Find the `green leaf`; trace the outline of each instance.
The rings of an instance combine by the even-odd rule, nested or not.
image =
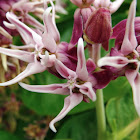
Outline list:
[[[132,94],[130,93],[126,93],[128,94],[124,94],[126,95],[120,98],[119,97],[110,99],[106,107],[106,114],[109,125],[112,131],[112,132],[116,133],[124,128],[134,120],[137,118],[137,113],[136,113],[132,98]]]
[[[0,131],[0,140],[21,140],[21,139],[14,135],[8,132],[4,131]]]
[[[103,89],[105,102],[106,100],[107,102],[110,98],[123,96],[123,95],[131,90],[130,87],[131,89],[129,82],[128,84],[128,79],[127,81],[126,77],[118,77],[118,78],[110,82],[108,86],[104,89]]]
[[[57,131],[55,139],[64,139],[81,140],[96,140],[97,129],[96,126],[96,116],[95,111],[91,110],[93,111],[84,112],[80,114],[76,115],[74,115],[70,116],[68,120],[64,122],[64,123],[60,129],[58,129],[58,133]]]

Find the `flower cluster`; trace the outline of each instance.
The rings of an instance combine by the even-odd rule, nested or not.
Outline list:
[[[83,101],[88,103],[90,98],[94,102],[96,99],[96,90],[105,88],[110,81],[115,79],[120,76],[126,76],[131,85],[133,90],[134,102],[138,114],[140,115],[140,98],[139,94],[140,90],[139,86],[140,80],[139,68],[140,52],[140,45],[139,26],[140,22],[139,17],[135,18],[136,0],[133,0],[129,12],[128,19],[123,20],[112,29],[112,23],[111,14],[117,10],[123,2],[123,0],[117,0],[113,2],[109,0],[72,0],[70,1],[78,7],[74,14],[74,22],[72,36],[70,42],[60,42],[60,35],[56,25],[55,18],[56,17],[55,12],[57,11],[65,14],[66,12],[63,7],[61,1],[57,1],[55,6],[52,0],[46,1],[35,1],[21,0],[17,2],[13,0],[14,5],[7,9],[6,18],[4,16],[4,21],[2,25],[3,33],[6,37],[13,36],[12,29],[19,33],[22,38],[24,46],[13,46],[10,39],[10,46],[14,47],[15,49],[0,47],[0,53],[28,63],[26,69],[14,78],[6,82],[0,83],[0,86],[6,86],[14,84],[18,82],[20,86],[27,90],[35,92],[56,94],[67,95],[64,101],[64,106],[60,113],[50,122],[50,127],[55,133],[56,131],[54,124],[66,116],[69,111]],[[44,85],[30,85],[20,82],[23,79],[33,74],[40,73],[46,70],[59,78],[68,80],[66,83]],[[107,52],[109,49],[109,40],[115,37],[115,46],[108,55],[100,59],[100,51],[101,45]],[[43,24],[42,24],[29,14],[30,12],[43,20]],[[89,49],[89,58],[86,59],[84,49]],[[4,25],[9,28],[10,32],[6,31]],[[5,8],[7,6],[2,0],[2,4]],[[47,6],[48,2],[51,6]],[[83,46],[85,42],[86,46]]]

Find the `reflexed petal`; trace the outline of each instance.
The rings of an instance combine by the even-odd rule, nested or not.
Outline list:
[[[28,24],[33,26],[36,27],[36,28],[42,30],[40,31],[44,31],[44,26],[38,21],[34,18],[28,14],[27,13],[24,19],[24,23],[28,23]]]
[[[14,84],[25,78],[30,75],[42,72],[47,69],[46,68],[46,67],[40,65],[42,64],[38,63],[31,63],[29,64],[28,64],[25,70],[13,79],[9,81],[2,83],[0,83],[0,86],[6,86]]]
[[[113,27],[113,33],[111,37],[112,38],[116,38],[120,32],[123,32],[121,31],[125,30],[127,19],[125,19],[123,20]],[[135,27],[136,29],[139,25],[140,27],[140,17],[135,17]]]
[[[79,88],[81,93],[86,95],[93,101],[97,100],[96,99],[96,95],[94,91],[91,83],[89,82],[87,82],[81,85],[77,85],[75,86]]]
[[[51,93],[55,94],[68,95],[69,94],[69,90],[66,85],[67,84],[58,84],[44,85],[30,85],[19,82],[19,85],[23,88],[30,91],[34,92],[45,93]]]
[[[53,132],[57,132],[54,126],[54,124],[62,119],[66,116],[69,111],[71,111],[71,109],[72,109],[80,103],[83,99],[83,95],[81,94],[73,93],[73,94],[65,98],[64,102],[64,106],[60,113],[51,121],[49,127],[50,125],[50,128]]]
[[[116,12],[124,1],[125,0],[116,0],[113,2],[111,2],[111,6],[110,4],[109,8],[111,12],[112,13]]]
[[[0,53],[13,57],[17,58],[26,62],[30,62],[28,63],[33,62],[34,62],[34,53],[29,52],[25,51],[10,49],[0,47]]]
[[[9,45],[13,48],[20,49],[24,49],[35,48],[33,44],[31,44],[20,46],[16,46],[12,44]]]
[[[50,14],[51,10],[55,11],[51,8],[53,7],[49,7],[49,9],[48,7],[44,13],[43,18],[45,29],[44,35],[45,33],[44,38],[46,34],[48,34],[56,41],[54,42],[59,42],[60,38],[60,35],[56,26],[54,19],[53,18],[55,17],[51,17]],[[54,16],[54,13],[53,14]]]
[[[76,73],[81,80],[86,81],[88,77],[88,73],[86,65],[85,55],[84,52],[84,47],[83,40],[81,37],[78,42],[78,45],[77,50],[78,48],[77,54],[78,60],[77,64]]]
[[[66,67],[61,61],[57,60],[56,59],[55,67],[56,65],[56,69],[61,76],[67,79],[76,78],[76,76],[77,76],[75,72]]]
[[[70,43],[68,47],[68,49],[70,49],[74,47],[77,43],[79,38],[82,37],[83,31],[83,20],[81,14],[80,9],[78,9],[75,11],[74,18],[74,22],[72,35]]]
[[[119,56],[113,56],[115,57],[111,56],[113,57],[104,57],[98,60],[98,65],[99,67],[106,66],[111,66],[117,68],[122,68],[128,64],[129,63],[133,63],[138,61],[136,60],[129,60],[125,57]]]
[[[27,44],[33,43],[34,44],[38,44],[38,46],[43,46],[42,40],[41,36],[40,36],[35,32],[23,23],[16,18],[13,14],[8,12],[6,15],[7,19],[13,24],[17,27],[16,28],[19,32],[26,43]]]
[[[67,11],[63,8],[63,4],[61,0],[56,0],[55,8],[57,12],[64,14],[67,14]]]
[[[90,73],[91,73],[95,70],[96,66],[95,64],[91,58],[90,57],[87,61],[86,66],[89,74]]]
[[[45,44],[44,48],[46,48],[49,52],[54,53],[56,52],[57,45],[53,37],[51,36],[49,35],[51,34],[46,33],[44,34],[43,34],[42,38],[43,40],[44,46]]]
[[[126,73],[125,74],[132,88],[133,92],[133,99],[135,107],[139,116],[140,116],[140,74],[138,73],[138,69],[134,70],[130,70],[126,71]]]
[[[132,4],[131,4],[128,17],[126,25],[126,29],[124,39],[122,44],[121,51],[124,55],[126,55],[130,53],[136,48],[137,44],[137,42],[135,34],[134,22],[135,18],[136,8],[136,0],[133,0]]]
[[[106,87],[113,78],[113,74],[114,74],[111,70],[107,69],[102,69],[104,70],[101,70],[97,72],[92,72],[94,73],[90,76],[93,76],[94,79],[95,77],[96,80],[92,82],[94,83],[91,83],[95,86],[93,87],[97,89],[102,89]],[[93,77],[90,77],[91,79]],[[94,82],[96,81],[96,83]]]

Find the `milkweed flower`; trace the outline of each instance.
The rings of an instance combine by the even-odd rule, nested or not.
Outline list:
[[[76,71],[73,71],[65,66],[62,62],[56,59],[55,61],[56,68],[59,74],[64,78],[68,80],[67,83],[63,84],[59,84],[43,85],[28,85],[23,83],[19,83],[21,87],[22,87],[30,91],[36,92],[47,93],[60,94],[65,95],[69,95],[69,96],[65,98],[64,105],[63,109],[61,111],[50,123],[50,127],[55,133],[56,131],[56,130],[54,126],[54,123],[58,122],[60,120],[65,117],[68,112],[76,106],[83,100],[87,102],[89,97],[92,101],[94,101],[96,100],[95,89],[94,89],[92,84],[89,79],[89,75],[86,63],[84,52],[84,46],[82,38],[80,38],[78,42],[77,53],[78,60],[77,64]],[[94,70],[95,66],[91,65],[91,69]]]
[[[53,66],[52,70],[53,72],[54,66],[53,68],[55,60],[60,58],[64,64],[68,64],[69,67],[73,67],[74,69],[74,65],[71,63],[77,60],[76,56],[72,55],[73,56],[69,56],[69,53],[65,47],[68,47],[67,43],[61,43],[59,42],[60,38],[60,36],[55,23],[55,11],[54,6],[52,3],[52,7],[48,7],[45,12],[43,17],[44,25],[44,33],[41,35],[38,34],[26,25],[20,21],[18,19],[15,15],[11,13],[7,13],[6,16],[13,26],[14,25],[22,37],[24,41],[27,45],[21,47],[21,49],[23,49],[29,47],[34,48],[34,52],[32,52],[21,50],[15,50],[3,48],[0,48],[0,53],[2,53],[9,56],[17,58],[28,63],[29,63],[24,71],[17,76],[13,79],[9,81],[2,83],[0,83],[0,86],[4,86],[13,84],[32,74],[43,72]],[[50,13],[52,9],[52,18],[50,14]],[[56,73],[55,69],[53,73]]]
[[[133,98],[135,107],[138,114],[140,117],[140,90],[139,86],[140,82],[139,65],[140,64],[139,59],[140,55],[139,54],[139,48],[137,40],[135,34],[135,27],[134,29],[136,6],[136,0],[133,0],[133,1],[130,7],[128,18],[126,23],[126,27],[124,37],[120,47],[112,48],[110,55],[110,56],[105,57],[100,59],[98,62],[98,66],[102,67],[103,66],[109,66],[110,69],[112,69],[113,74],[119,76],[125,75],[129,82],[132,88],[133,92]],[[114,66],[115,70],[113,68]]]

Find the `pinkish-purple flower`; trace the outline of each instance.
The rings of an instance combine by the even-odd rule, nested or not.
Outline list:
[[[100,59],[98,62],[98,66],[101,67],[105,66],[106,68],[109,67],[109,69],[112,69],[113,74],[118,76],[125,75],[129,82],[132,88],[133,92],[133,96],[134,104],[138,114],[140,115],[140,90],[139,86],[140,82],[139,65],[140,64],[139,59],[140,56],[139,55],[138,51],[137,51],[139,48],[135,34],[135,18],[136,4],[136,0],[133,0],[133,1],[130,7],[128,18],[126,23],[126,27],[124,37],[120,47],[112,48],[110,55]],[[113,66],[116,69],[114,70],[113,71]],[[116,29],[119,31],[117,28],[119,28],[118,26]]]
[[[90,81],[89,74],[86,66],[86,62],[84,52],[84,46],[82,38],[80,38],[78,42],[77,53],[78,60],[77,65],[76,71],[73,71],[68,68],[60,61],[56,59],[55,66],[56,64],[56,69],[60,75],[64,78],[68,80],[67,83],[61,84],[42,85],[28,85],[23,83],[19,83],[22,87],[30,91],[36,92],[47,93],[60,94],[65,95],[69,95],[69,96],[65,98],[64,105],[64,106],[61,112],[52,120],[50,124],[50,128],[55,132],[56,132],[56,130],[54,126],[54,123],[58,122],[60,120],[65,117],[67,113],[77,105],[83,100],[87,102],[88,102],[88,98],[92,100],[93,101],[97,100],[96,99],[95,91],[91,82]],[[91,67],[95,68],[92,64]],[[91,61],[90,63],[92,63]]]

